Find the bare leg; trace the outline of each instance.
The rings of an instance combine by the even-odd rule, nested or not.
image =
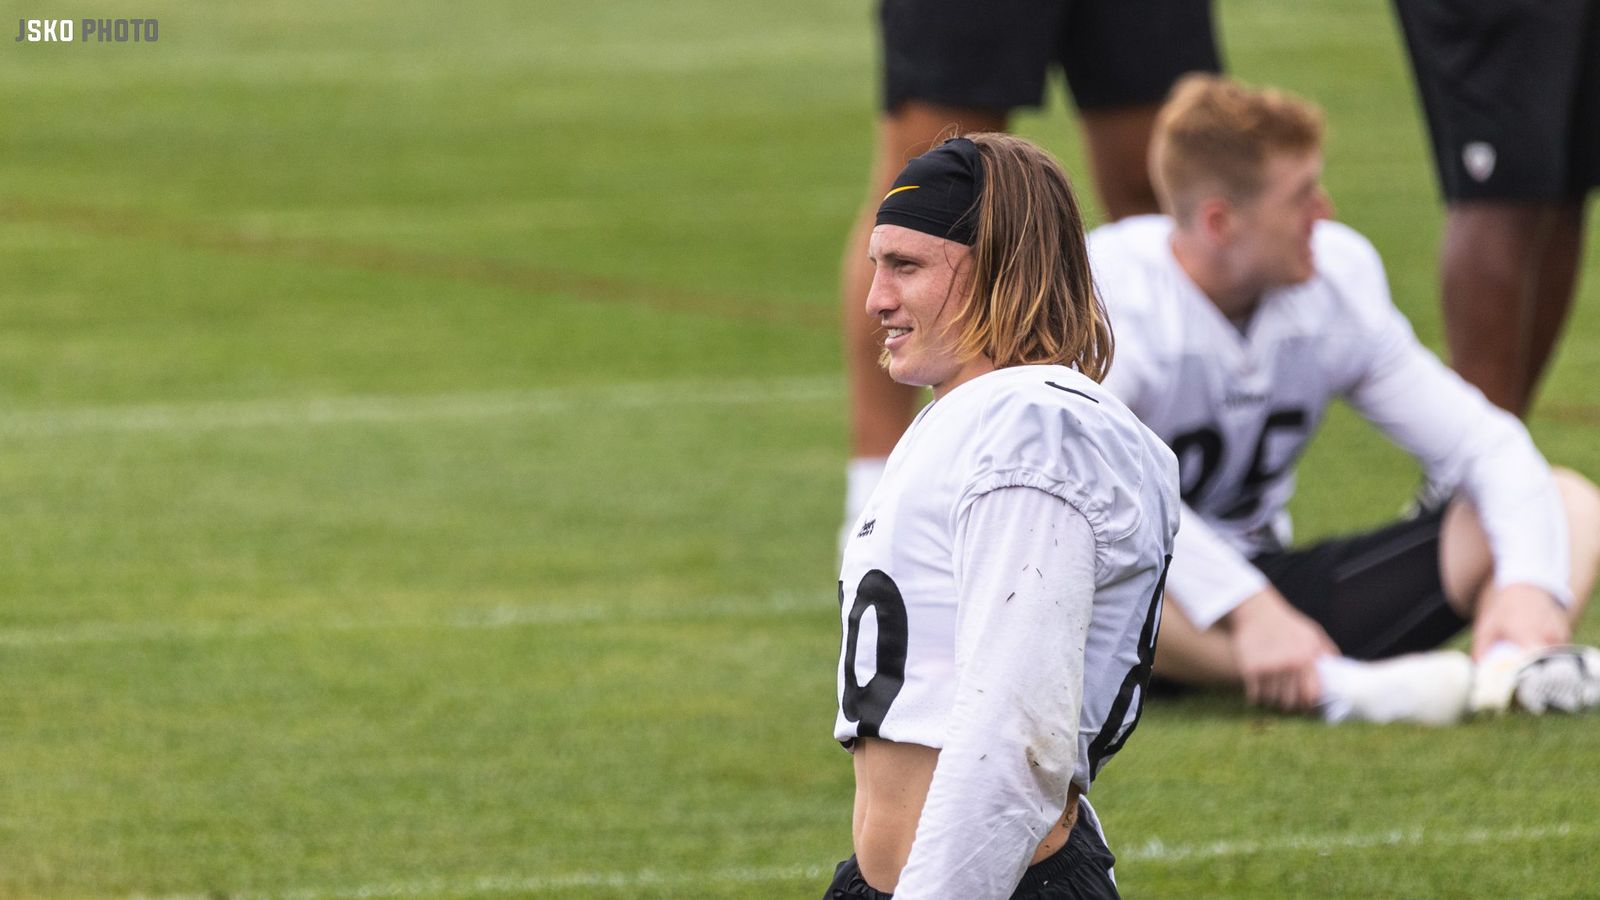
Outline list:
[[[1315,659],[1315,681],[1299,699],[1256,699],[1262,704],[1293,712],[1313,711],[1329,722],[1356,720],[1375,722],[1407,721],[1435,725],[1456,722],[1464,712],[1472,678],[1470,663],[1465,655],[1451,650],[1407,655],[1371,662],[1360,662],[1330,653]],[[1193,685],[1239,688],[1244,680],[1231,638],[1221,627],[1198,631],[1170,598],[1164,607],[1154,672],[1162,677]]]
[[[866,258],[867,242],[879,202],[906,161],[930,148],[939,137],[954,128],[963,132],[1004,130],[1007,120],[1005,112],[939,106],[909,101],[880,119],[875,157],[867,200],[848,239],[842,267],[841,284],[845,368],[850,401],[851,451],[854,458],[886,457],[910,422],[918,389],[894,383],[878,365],[881,346],[878,326],[864,311],[866,296],[871,285],[872,269]]]
[[[1544,373],[1562,332],[1576,292],[1578,271],[1583,252],[1585,205],[1580,199],[1551,207],[1543,221],[1544,241],[1533,296],[1535,307],[1526,380],[1529,396],[1524,407],[1531,406],[1532,396]]]
[[[1452,203],[1448,210],[1440,259],[1446,337],[1452,366],[1497,405],[1525,417],[1535,387],[1559,337],[1572,301],[1583,233],[1583,207],[1578,201],[1556,204],[1477,201]]]
[[[1495,404],[1520,416],[1524,414],[1527,391],[1524,374],[1529,354],[1531,279],[1526,261],[1535,259],[1540,208],[1532,204],[1457,202],[1449,206],[1440,258],[1443,315],[1451,365],[1468,381],[1477,386]]]
[[[1451,504],[1442,527],[1440,547],[1441,574],[1448,601],[1465,618],[1471,618],[1478,599],[1491,582],[1493,563],[1488,541],[1474,507],[1466,501],[1458,500]],[[1572,470],[1557,468],[1553,472],[1568,527],[1570,574],[1569,584],[1575,599],[1568,616],[1575,626],[1582,615],[1600,569],[1600,489]]]
[[[1187,618],[1169,593],[1163,605],[1156,657],[1153,668],[1155,675],[1184,684],[1239,687],[1242,680],[1230,637],[1220,628],[1200,630]]]
[[[1578,622],[1594,589],[1597,574],[1600,570],[1600,489],[1579,474],[1559,468],[1556,472],[1568,518],[1572,576],[1571,585],[1574,596],[1574,604],[1571,611],[1574,625]]]
[[[1158,212],[1158,205],[1148,172],[1148,150],[1159,103],[1141,106],[1080,111],[1080,120],[1088,148],[1093,176],[1108,219],[1114,221],[1128,216]]]

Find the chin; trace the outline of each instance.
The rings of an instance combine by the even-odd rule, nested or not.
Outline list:
[[[906,367],[892,360],[885,360],[884,370],[890,379],[895,382],[900,384],[911,385],[911,373],[907,372]]]
[[[897,383],[910,387],[929,387],[931,383],[926,371],[918,371],[908,367],[891,365],[886,371],[890,378]]]

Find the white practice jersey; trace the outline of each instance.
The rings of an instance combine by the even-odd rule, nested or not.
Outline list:
[[[1283,547],[1292,539],[1286,507],[1295,487],[1295,465],[1335,398],[1342,398],[1418,460],[1433,482],[1462,489],[1482,512],[1496,561],[1496,581],[1534,583],[1568,603],[1566,529],[1549,469],[1518,420],[1489,403],[1418,342],[1409,324],[1390,299],[1384,271],[1374,247],[1354,230],[1332,221],[1318,222],[1311,242],[1318,272],[1306,283],[1270,290],[1241,328],[1224,317],[1181,268],[1170,249],[1172,221],[1166,216],[1139,216],[1096,229],[1089,238],[1091,262],[1116,337],[1115,361],[1105,383],[1171,447],[1179,459],[1186,517],[1168,587],[1194,623],[1205,628],[1267,583],[1246,558]]]
[[[1103,762],[1123,745],[1139,716],[1159,622],[1160,586],[1178,522],[1177,468],[1172,453],[1109,392],[1078,372],[1061,366],[1018,366],[990,372],[960,385],[922,411],[896,447],[844,550],[839,590],[842,632],[835,737],[849,747],[863,735],[942,749],[898,896],[1008,897],[1034,848],[1063,810],[1069,779],[1085,791]]]

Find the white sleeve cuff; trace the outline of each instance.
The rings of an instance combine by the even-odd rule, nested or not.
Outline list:
[[[1186,504],[1182,510],[1180,527],[1174,545],[1173,559],[1167,581],[1167,594],[1196,628],[1203,630],[1209,628],[1247,599],[1269,586],[1267,577],[1224,539]]]

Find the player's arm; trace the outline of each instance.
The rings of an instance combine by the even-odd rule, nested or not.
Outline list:
[[[1391,303],[1381,263],[1368,245],[1365,258],[1354,257],[1347,281],[1368,325],[1360,361],[1361,367],[1346,395],[1356,410],[1417,459],[1433,482],[1461,489],[1478,510],[1495,562],[1493,595],[1505,597],[1507,588],[1522,585],[1505,599],[1520,605],[1526,603],[1531,588],[1563,606],[1570,606],[1568,535],[1559,495],[1549,467],[1520,421],[1492,404],[1418,341],[1408,322]]]
[[[1481,598],[1474,625],[1474,653],[1502,640],[1531,648],[1565,642],[1571,635],[1565,608],[1572,605],[1567,524],[1550,468],[1520,421],[1496,407],[1417,342],[1406,327],[1403,341],[1395,339],[1373,371],[1351,395],[1352,404],[1392,439],[1415,456],[1434,481],[1457,487],[1476,509],[1494,560],[1493,584]]]
[[[1491,586],[1480,596],[1474,617],[1472,650],[1475,657],[1501,641],[1534,649],[1568,642],[1572,633],[1567,609],[1572,603],[1567,523],[1548,464],[1534,446],[1523,424],[1492,404],[1419,345],[1412,358],[1364,392],[1359,402],[1387,434],[1417,457],[1434,481],[1458,486],[1462,494],[1472,502],[1488,540],[1495,567]]]
[[[1168,598],[1200,630],[1215,627],[1227,633],[1248,701],[1286,710],[1307,709],[1318,701],[1321,692],[1316,659],[1339,652],[1322,627],[1290,605],[1261,572],[1229,544],[1186,504],[1174,548],[1174,563],[1168,575]],[[1182,652],[1182,647],[1168,646],[1166,652]]]
[[[958,678],[954,708],[910,854],[895,891],[896,900],[1009,898],[1037,847],[1063,813],[1076,762],[1085,647],[1095,585],[1095,541],[1090,525],[1076,509],[1042,490],[1010,486],[986,493],[973,500],[957,524],[955,553],[959,600],[956,642]]]

